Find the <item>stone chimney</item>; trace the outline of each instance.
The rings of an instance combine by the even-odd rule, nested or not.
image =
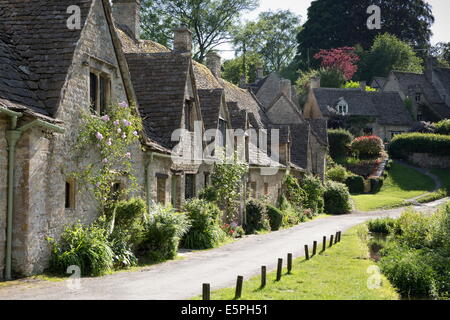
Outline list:
[[[290,99],[292,98],[292,88],[291,81],[286,79],[282,79],[280,85],[280,91]]]
[[[115,23],[120,26],[127,28],[128,30],[134,38],[139,39],[140,37],[140,0],[113,0],[112,12]]]
[[[434,61],[433,57],[429,56],[425,59],[425,75],[426,77],[429,82],[433,83],[433,67]]]
[[[207,66],[215,77],[217,78],[221,78],[221,57],[218,53],[214,52],[209,52],[206,57],[206,64]]]
[[[175,29],[174,30],[174,45],[173,43],[174,51],[177,52],[185,53],[187,52],[191,53],[192,51],[192,34],[191,32],[186,25],[181,25],[181,26]]]
[[[312,77],[310,81],[310,88],[312,89],[316,89],[321,88],[321,81],[320,77]]]
[[[360,81],[360,87],[361,91],[366,91],[367,82],[365,81]]]
[[[257,72],[256,76],[257,80],[256,78],[257,82],[258,80],[262,80],[264,77],[264,68],[262,66],[258,66],[256,72]]]

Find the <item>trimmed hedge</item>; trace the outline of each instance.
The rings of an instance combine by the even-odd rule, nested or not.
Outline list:
[[[329,214],[336,215],[346,214],[351,212],[352,206],[350,200],[350,194],[347,187],[343,184],[334,182],[327,182],[325,188],[324,198],[325,206],[325,212]]]
[[[347,178],[345,184],[346,184],[348,188],[350,193],[355,194],[360,194],[364,193],[365,187],[364,180],[365,179],[361,176],[354,175]]]
[[[257,233],[258,231],[262,231],[266,230],[270,231],[270,225],[269,218],[267,212],[267,207],[265,203],[259,200],[253,199],[247,202],[246,208],[246,212],[247,220],[244,226],[245,233],[249,235]]]
[[[389,147],[389,154],[395,159],[406,159],[409,153],[427,153],[440,156],[446,156],[450,155],[450,136],[445,135],[433,134],[411,133],[406,133],[394,137]]]
[[[383,187],[384,183],[384,178],[382,177],[376,178],[378,177],[371,177],[373,178],[369,178],[370,183],[371,187],[371,193],[376,193],[380,192],[382,187]]]
[[[267,213],[269,218],[270,226],[272,231],[276,231],[280,230],[283,225],[283,221],[284,215],[282,211],[275,207],[268,204],[267,209]]]
[[[340,157],[344,157],[348,155],[349,151],[349,147],[351,143],[354,139],[354,137],[349,131],[342,129],[335,130],[329,130],[328,133],[330,149],[330,154],[334,159]]]
[[[359,157],[360,156],[366,158],[374,158],[380,156],[384,150],[384,146],[383,142],[381,138],[377,136],[364,136],[354,139],[351,144],[351,149],[353,153],[357,153]]]
[[[435,124],[434,125],[436,129],[436,133],[438,134],[445,135],[450,135],[450,119],[445,119],[447,120],[444,120]]]

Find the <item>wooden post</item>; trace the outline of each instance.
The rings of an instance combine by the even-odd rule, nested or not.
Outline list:
[[[339,241],[338,242],[339,238],[339,232],[337,232],[335,238],[335,243],[336,245]]]
[[[330,242],[329,248],[330,247],[332,247],[334,242],[334,235],[331,235]]]
[[[325,235],[323,238],[323,247],[322,252],[325,252],[326,250],[327,241],[327,237]]]
[[[287,267],[288,274],[291,274],[293,265],[293,255],[294,254],[290,253],[288,254]]]
[[[279,259],[278,262],[277,272],[277,276],[276,281],[281,281],[282,275],[283,259]]]
[[[237,281],[236,287],[236,291],[235,298],[236,300],[241,298],[242,297],[243,283],[243,276],[238,276]]]
[[[262,266],[261,271],[261,288],[265,288],[266,287],[267,279],[267,268],[266,266]]]
[[[210,289],[210,284],[203,284],[203,300],[206,301],[211,300]]]
[[[317,248],[318,244],[317,241],[314,241],[313,248],[313,254],[311,255],[315,256],[317,253]]]
[[[308,245],[305,245],[305,259],[308,260],[310,259],[309,254],[309,252]]]

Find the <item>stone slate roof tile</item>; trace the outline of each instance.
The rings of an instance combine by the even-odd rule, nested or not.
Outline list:
[[[21,70],[28,74],[27,89],[35,92],[26,98],[30,98],[33,94],[38,99],[40,104],[38,112],[52,116],[56,111],[63,86],[71,65],[73,56],[92,5],[93,0],[61,0],[57,1],[37,0],[26,1],[22,0],[1,0],[0,5],[0,39],[14,50],[21,59]],[[70,30],[67,26],[67,19],[71,16],[67,12],[67,8],[72,5],[77,5],[81,10],[81,29]],[[33,105],[33,101],[18,101],[22,103],[28,103]],[[24,90],[21,95],[26,95]]]
[[[126,54],[126,56],[141,115],[144,119],[144,125],[150,138],[155,140],[167,148],[172,148],[178,143],[170,141],[173,132],[181,127],[182,118],[187,79],[189,74],[191,60],[190,56],[186,54],[168,53],[163,53],[150,54],[142,53],[132,53]]]
[[[291,134],[293,139],[291,147],[291,162],[296,165],[304,169],[308,169],[308,158],[309,142],[310,124],[306,121],[305,123],[293,125],[290,125]]]
[[[224,93],[223,89],[219,88],[219,89],[208,90],[202,89],[198,90],[198,92],[205,130],[214,129],[218,129],[219,122],[220,108],[222,104],[223,93]]]
[[[311,127],[312,131],[319,139],[321,143],[327,146],[329,145],[328,134],[328,121],[325,119],[309,119],[306,121],[308,121]]]

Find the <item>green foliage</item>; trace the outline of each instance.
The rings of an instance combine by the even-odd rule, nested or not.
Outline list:
[[[283,212],[277,208],[270,205],[268,206],[267,207],[267,213],[269,218],[271,230],[274,231],[278,231],[283,226],[283,222],[284,216]]]
[[[357,89],[361,88],[361,86],[360,82],[352,81],[347,81],[343,87],[343,88],[350,89]],[[366,86],[365,89],[366,92],[377,92],[377,89],[375,89],[369,86]]]
[[[123,238],[113,238],[110,242],[110,246],[113,252],[113,264],[115,269],[124,269],[132,267],[138,265],[138,260],[133,251],[133,249],[128,242],[124,241]]]
[[[450,119],[445,119],[447,120],[443,120],[435,124],[434,123],[436,130],[436,134],[446,135],[450,135]]]
[[[370,177],[369,180],[371,187],[371,193],[375,194],[381,191],[382,188],[384,184],[384,177]]]
[[[342,88],[345,83],[346,79],[342,71],[339,70],[335,68],[321,68],[318,72],[319,76],[321,80],[321,87],[324,88]]]
[[[300,185],[299,180],[290,174],[285,176],[283,184],[283,193],[288,201],[298,209],[302,208],[308,196],[305,191]]]
[[[299,96],[303,96],[307,94],[309,90],[311,79],[314,78],[319,77],[319,72],[316,70],[311,69],[306,71],[301,72],[300,76],[296,82],[296,88],[299,95]]]
[[[366,58],[365,65],[368,67],[364,70],[361,70],[361,77],[369,82],[375,76],[384,77],[388,76],[390,72],[394,70],[407,72],[422,73],[423,69],[423,60],[417,56],[413,48],[407,43],[400,40],[395,36],[386,33],[381,35],[377,36]]]
[[[348,188],[350,193],[355,194],[363,194],[365,189],[364,177],[356,175],[351,175],[346,179],[345,183]]]
[[[340,165],[336,165],[336,166],[328,170],[326,174],[327,178],[328,179],[337,182],[341,183],[345,183],[347,179],[348,175],[346,168]]]
[[[246,222],[244,228],[246,234],[254,234],[259,231],[270,231],[270,225],[269,218],[267,212],[267,208],[265,203],[259,200],[253,200],[248,201],[246,207]]]
[[[389,147],[389,154],[395,159],[405,159],[409,153],[429,153],[434,155],[445,156],[450,155],[450,136],[445,135],[414,133],[406,133],[394,137]]]
[[[145,225],[143,240],[140,245],[139,250],[140,255],[147,257],[152,261],[157,262],[168,260],[176,257],[180,241],[187,232],[189,231],[190,225],[189,221],[184,213],[178,213],[170,206],[164,207],[159,205],[151,209],[149,218]]]
[[[232,29],[236,27],[242,14],[257,8],[258,0],[221,1],[217,0],[202,1],[194,0],[141,0],[142,11],[141,26],[143,39],[157,40],[166,45],[172,43],[171,35],[173,34],[173,29],[182,23],[188,26],[193,32],[193,40],[195,51],[195,59],[202,63],[207,53],[226,40],[229,40]]]
[[[385,234],[387,235],[393,232],[394,231],[397,225],[397,220],[392,218],[387,217],[389,218],[381,218],[373,220],[372,220],[367,223],[368,229],[370,232],[375,233]]]
[[[199,194],[199,199],[204,200],[210,202],[216,202],[218,198],[218,195],[216,189],[213,187],[206,187],[208,188],[204,188]]]
[[[94,225],[86,227],[80,224],[75,224],[64,231],[59,242],[49,238],[48,240],[52,247],[51,266],[51,270],[62,275],[66,274],[68,267],[72,266],[76,266],[80,268],[82,276],[101,276],[108,272],[113,266],[113,258],[114,254],[108,243],[107,234],[106,230],[98,226]]]
[[[111,235],[112,238],[119,238],[133,246],[137,245],[141,239],[144,227],[144,223],[147,212],[147,206],[144,200],[140,198],[132,198],[134,199],[121,201],[115,204],[115,217],[114,230]]]
[[[325,185],[324,202],[325,208],[325,212],[329,214],[336,215],[347,214],[351,212],[352,208],[350,198],[350,194],[347,187],[343,184],[338,183],[334,182],[327,182]]]
[[[354,137],[349,131],[342,129],[335,130],[328,130],[328,134],[330,149],[330,154],[334,160],[339,157],[344,157],[348,155],[350,145],[354,139]]]
[[[226,235],[220,227],[220,220],[222,216],[222,213],[219,208],[215,204],[205,201],[206,200],[193,199],[184,206],[184,210],[191,223],[191,227],[183,239],[183,246],[188,249],[208,249],[216,247],[226,239]]]
[[[446,189],[439,189],[439,190],[426,195],[417,200],[417,202],[421,204],[433,202],[447,197],[449,194]]]
[[[382,139],[377,136],[365,136],[354,139],[351,144],[351,149],[353,153],[362,158],[367,159],[371,159],[379,157],[383,153],[384,149],[384,145]]]
[[[298,224],[302,222],[306,222],[308,217],[305,213],[303,209],[299,211],[299,209],[294,207],[287,199],[283,194],[280,198],[278,207],[282,211],[283,215],[283,226],[293,226]],[[312,211],[313,210],[307,209],[311,212],[311,216],[313,216],[314,215]],[[319,206],[323,208],[323,205]]]
[[[239,210],[239,201],[241,197],[241,190],[242,180],[248,169],[247,165],[239,162],[236,153],[233,159],[226,160],[222,163],[215,163],[213,172],[211,176],[212,186],[216,191],[217,195],[217,205],[224,211],[227,224],[235,221]]]
[[[324,202],[323,198],[325,190],[320,178],[308,175],[301,179],[300,184],[301,188],[306,192],[306,197],[303,206],[304,209],[308,209],[312,210],[313,215],[319,214],[323,213],[324,207]]]
[[[259,54],[252,52],[247,52],[246,55],[242,55],[233,59],[227,60],[223,64],[222,78],[236,85],[240,85],[241,80],[243,75],[245,76],[246,83],[255,83],[257,76],[257,71],[258,67],[264,64]]]

